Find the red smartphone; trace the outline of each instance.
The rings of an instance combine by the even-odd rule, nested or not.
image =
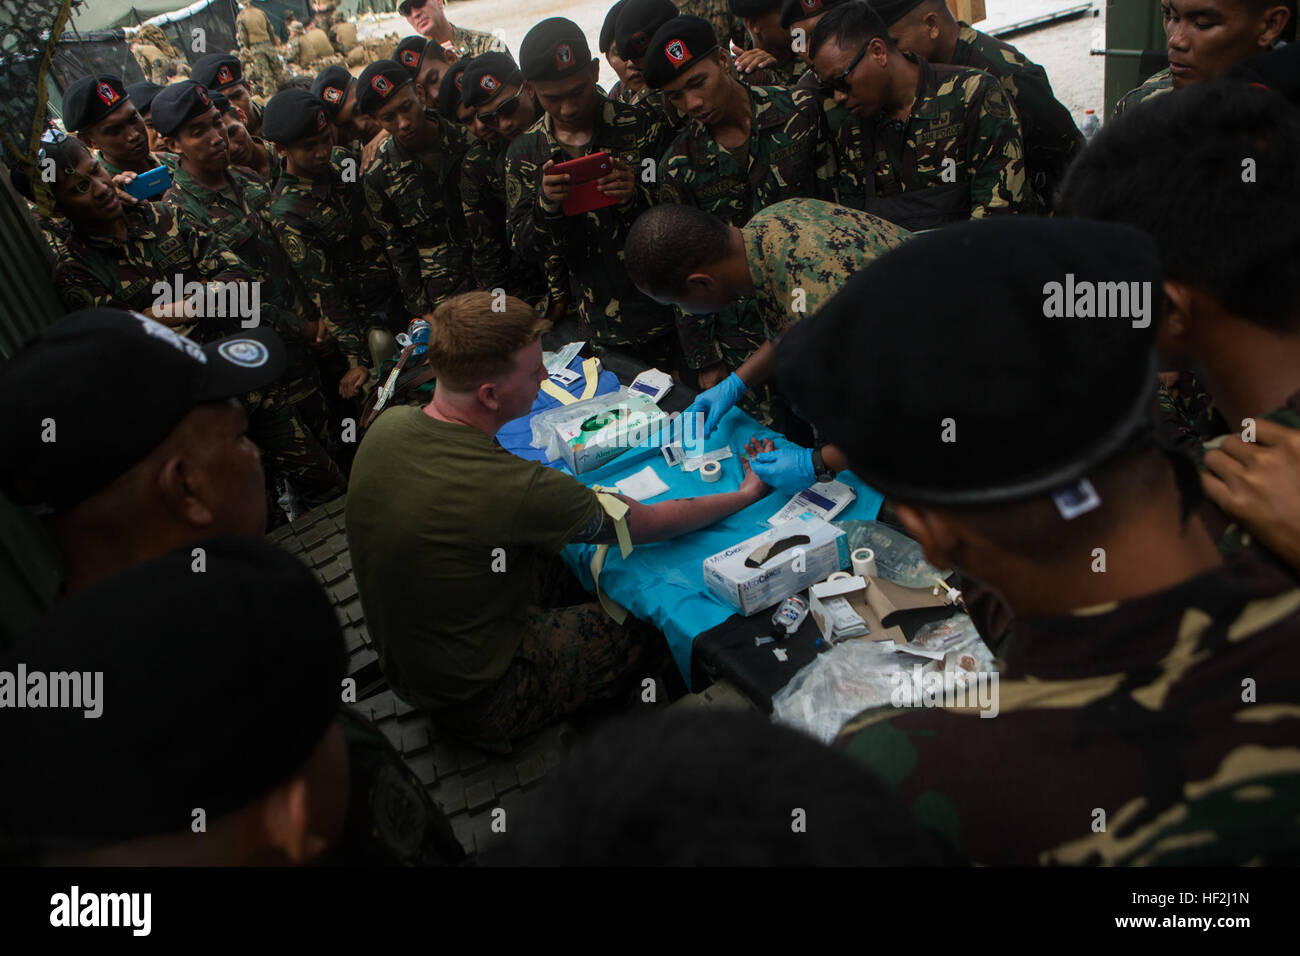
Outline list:
[[[557,164],[550,171],[551,175],[569,174],[570,192],[563,202],[562,207],[565,214],[571,216],[616,204],[620,201],[603,193],[597,188],[597,181],[614,170],[612,160],[607,152],[602,151]]]

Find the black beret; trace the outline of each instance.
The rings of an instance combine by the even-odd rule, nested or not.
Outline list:
[[[1300,43],[1289,43],[1270,52],[1250,57],[1233,64],[1225,73],[1225,77],[1236,80],[1263,84],[1277,91],[1295,103],[1300,103]]]
[[[718,48],[717,38],[709,22],[697,16],[679,16],[660,26],[655,32],[644,53],[643,76],[648,86],[658,90],[697,65],[710,53]]]
[[[788,29],[796,22],[819,15],[840,4],[851,0],[783,0],[781,11],[781,24],[783,28]]]
[[[626,60],[640,58],[648,46],[652,36],[659,27],[678,16],[680,12],[671,0],[628,0],[620,13],[614,35],[614,41],[621,57]]]
[[[609,51],[614,42],[618,17],[627,0],[618,0],[608,11],[602,25],[598,42],[599,51],[603,54]]]
[[[357,109],[364,114],[374,113],[399,90],[413,82],[411,76],[404,67],[392,60],[379,60],[367,66],[357,80]]]
[[[73,132],[85,131],[125,104],[129,98],[120,78],[107,74],[98,75],[80,78],[69,85],[63,96],[63,118],[66,129]]]
[[[438,110],[444,117],[453,122],[459,122],[458,109],[461,103],[461,94],[464,73],[477,57],[461,58],[445,72],[440,82],[438,94]]]
[[[486,103],[496,96],[502,86],[522,80],[522,75],[514,60],[508,53],[488,52],[474,58],[474,62],[464,70],[461,89],[461,104],[468,106],[478,106]]]
[[[236,56],[228,53],[214,53],[203,57],[194,65],[190,78],[212,90],[222,90],[230,86],[243,82],[242,65]]]
[[[304,765],[338,716],[347,654],[334,607],[313,572],[297,558],[259,538],[206,538],[98,581],[62,601],[0,660],[0,672],[25,676],[26,687],[17,687],[30,703],[35,675],[73,674],[83,695],[76,706],[48,707],[55,682],[47,676],[46,706],[8,709],[0,725],[7,778],[23,782],[0,795],[21,845],[38,850],[77,849],[190,830],[195,808],[203,808],[208,824],[267,795]],[[62,681],[65,702],[72,684]]]
[[[215,106],[210,91],[204,86],[193,80],[188,80],[169,85],[154,98],[150,119],[156,132],[164,136],[171,136],[186,122]]]
[[[166,87],[149,81],[144,81],[126,86],[127,95],[135,105],[138,111],[143,114],[149,112],[153,99]]]
[[[99,308],[78,311],[54,322],[25,345],[0,370],[0,477],[0,486],[20,504],[43,504],[55,510],[67,509],[111,484],[154,450],[195,405],[241,395],[267,385],[283,371],[285,361],[282,343],[272,329],[255,328],[202,346],[149,318],[117,309]],[[43,441],[46,421],[53,421],[55,441]],[[114,428],[105,427],[105,408],[113,408]],[[140,401],[141,382],[148,382],[148,401]]]
[[[892,26],[926,0],[870,0],[869,5],[881,18],[886,26]]]
[[[261,134],[264,139],[279,145],[289,145],[302,139],[315,136],[328,129],[329,123],[322,101],[310,91],[299,89],[288,89],[273,95],[263,112]]]
[[[406,69],[412,79],[416,79],[426,51],[432,41],[420,35],[413,35],[405,38],[395,47],[392,58]]]
[[[530,30],[521,43],[519,65],[524,76],[530,80],[556,80],[566,78],[588,67],[592,59],[587,41],[580,27],[570,19],[554,17],[539,22]]]
[[[857,274],[814,315],[792,326],[776,349],[775,377],[797,411],[845,452],[859,477],[886,495],[917,504],[966,506],[1025,499],[1065,485],[1143,438],[1155,383],[1154,337],[1163,299],[1158,251],[1151,237],[1125,225],[1064,219],[1009,217],[958,224],[913,238]],[[1145,317],[1133,317],[1145,301]]]
[[[332,121],[337,117],[349,89],[356,80],[345,67],[335,64],[322,69],[313,80],[311,92],[319,97],[324,104],[328,118]]]
[[[767,13],[780,8],[782,0],[728,0],[728,8],[735,16],[743,18],[748,17],[752,18],[761,16]]]

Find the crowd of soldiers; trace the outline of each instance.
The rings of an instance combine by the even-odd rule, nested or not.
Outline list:
[[[598,354],[621,353],[695,388],[706,435],[738,403],[785,440],[752,448],[741,490],[666,512],[632,505],[633,539],[650,540],[699,528],[773,490],[795,492],[848,468],[887,496],[886,517],[917,539],[936,566],[961,569],[970,613],[1002,664],[1001,717],[987,722],[948,710],[869,712],[845,727],[839,747],[891,785],[877,798],[923,826],[906,844],[842,844],[882,859],[947,860],[931,839],[976,862],[1237,862],[1294,859],[1300,546],[1300,375],[1300,276],[1300,114],[1289,8],[1271,0],[1162,0],[1171,65],[1122,99],[1115,118],[1088,145],[1042,69],[1009,45],[957,20],[943,0],[619,0],[603,19],[598,46],[619,80],[606,92],[583,29],[562,16],[536,23],[513,55],[496,36],[451,25],[439,0],[403,0],[399,9],[417,32],[356,74],[341,60],[278,92],[276,43],[264,14],[247,4],[239,15],[240,53],[210,53],[170,85],[88,76],[64,92],[63,131],[48,132],[37,162],[53,161],[47,195],[31,170],[14,169],[58,255],[52,283],[80,325],[68,332],[68,355],[98,339],[124,389],[196,352],[222,381],[171,401],[164,434],[201,402],[225,401],[232,439],[260,447],[264,479],[238,522],[192,516],[134,571],[61,532],[72,596],[46,629],[58,645],[111,595],[126,616],[144,588],[181,593],[190,544],[214,534],[259,534],[292,511],[348,495],[348,528],[367,614],[392,686],[475,743],[512,741],[568,707],[524,708],[548,696],[547,661],[495,653],[485,673],[434,674],[426,694],[383,621],[429,614],[419,575],[378,596],[404,554],[395,462],[429,422],[385,412],[358,451],[356,427],[414,320],[432,321],[431,369],[446,361],[428,418],[497,426],[530,406],[518,397],[475,397],[456,355],[473,353],[477,327],[529,361],[540,324],[569,321]],[[1053,320],[1042,297],[1068,274],[1076,280],[1156,289],[1147,321]],[[209,560],[251,601],[316,600],[269,547],[213,539]],[[548,548],[613,541],[613,514],[577,485],[553,488]],[[63,464],[8,464],[4,487],[16,500],[65,514],[104,487],[62,476]],[[309,788],[329,788],[334,711],[319,702],[317,724],[262,783],[294,770]],[[296,834],[270,833],[250,857],[313,858],[336,838],[340,821],[303,820]],[[593,209],[566,211],[582,180],[557,166],[599,153],[608,155]],[[615,737],[570,773],[573,795],[612,786]],[[584,802],[558,800],[546,814],[553,829],[583,827]],[[172,493],[195,514],[221,511],[179,474]],[[130,184],[160,166],[171,175],[165,194],[141,200]],[[607,695],[634,671],[629,658],[592,668]],[[441,829],[424,823],[407,863],[440,854]],[[36,381],[36,356],[18,357],[6,393]],[[44,368],[58,357],[58,323],[37,350]],[[29,434],[9,462],[45,459]],[[289,661],[295,630],[265,631]],[[233,293],[253,287],[257,330]],[[428,798],[400,796],[409,818],[422,816]],[[1026,808],[1013,833],[1004,823],[1011,798]],[[687,754],[707,734],[670,735]],[[111,309],[143,316],[116,332]],[[283,589],[259,592],[254,568]],[[140,628],[141,655],[161,636]],[[94,514],[119,534],[126,519]],[[615,628],[601,640],[636,642]]]

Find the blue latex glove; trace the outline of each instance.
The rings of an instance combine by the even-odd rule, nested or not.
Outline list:
[[[794,446],[784,446],[762,453],[750,459],[751,468],[767,485],[787,494],[794,495],[817,482],[810,449]]]
[[[703,436],[696,431],[694,435],[698,442],[710,437],[723,417],[741,398],[749,388],[733,371],[728,377],[715,386],[699,394],[695,400],[683,413],[683,418],[695,414],[705,415]],[[692,437],[692,433],[686,430],[685,437]]]

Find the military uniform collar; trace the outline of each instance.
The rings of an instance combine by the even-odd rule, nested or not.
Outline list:
[[[206,203],[211,203],[215,197],[225,197],[221,189],[212,190],[200,185],[182,166],[178,165],[175,172],[174,181],[179,188]],[[232,168],[228,166],[224,173],[226,184],[233,190],[242,205],[243,187],[239,180],[243,177]]]
[[[1007,680],[1031,677],[1046,681],[1076,680],[1128,673],[1141,669],[1169,667],[1169,655],[1175,650],[1174,635],[1187,626],[1187,613],[1209,618],[1208,628],[1226,631],[1252,602],[1268,600],[1296,588],[1296,582],[1274,562],[1248,548],[1225,560],[1225,564],[1160,592],[1125,601],[1077,609],[1069,613],[1015,620],[999,671]],[[1193,653],[1204,653],[1198,642],[1179,662],[1189,663]],[[1261,617],[1258,622],[1261,627],[1273,621]]]
[[[449,132],[447,122],[437,111],[425,109],[424,114],[436,127],[435,142],[427,149],[418,154],[409,150],[400,143],[395,136],[390,136],[388,141],[397,156],[402,159],[414,161],[423,153],[442,152],[449,146],[453,144],[453,139]]]
[[[601,141],[603,130],[615,123],[620,105],[602,94],[602,101],[588,146],[593,146]],[[559,148],[560,144],[554,130],[553,118],[550,113],[543,111],[542,128],[552,148]]]
[[[151,240],[159,237],[154,227],[158,216],[152,209],[138,206],[127,206],[123,208],[127,232],[124,241],[111,236],[77,230],[77,237],[87,245],[98,248],[117,248],[124,242],[136,240]]]
[[[751,130],[756,127],[762,129],[780,128],[784,126],[787,118],[780,109],[767,107],[775,107],[771,93],[768,88],[758,87],[746,87],[749,94],[751,110]],[[751,140],[753,135],[751,131]]]
[[[933,95],[939,86],[940,80],[935,67],[922,57],[909,53],[904,55],[916,63],[919,68],[918,80],[915,94],[915,98],[909,118],[930,118],[936,116],[938,111],[933,100]]]

